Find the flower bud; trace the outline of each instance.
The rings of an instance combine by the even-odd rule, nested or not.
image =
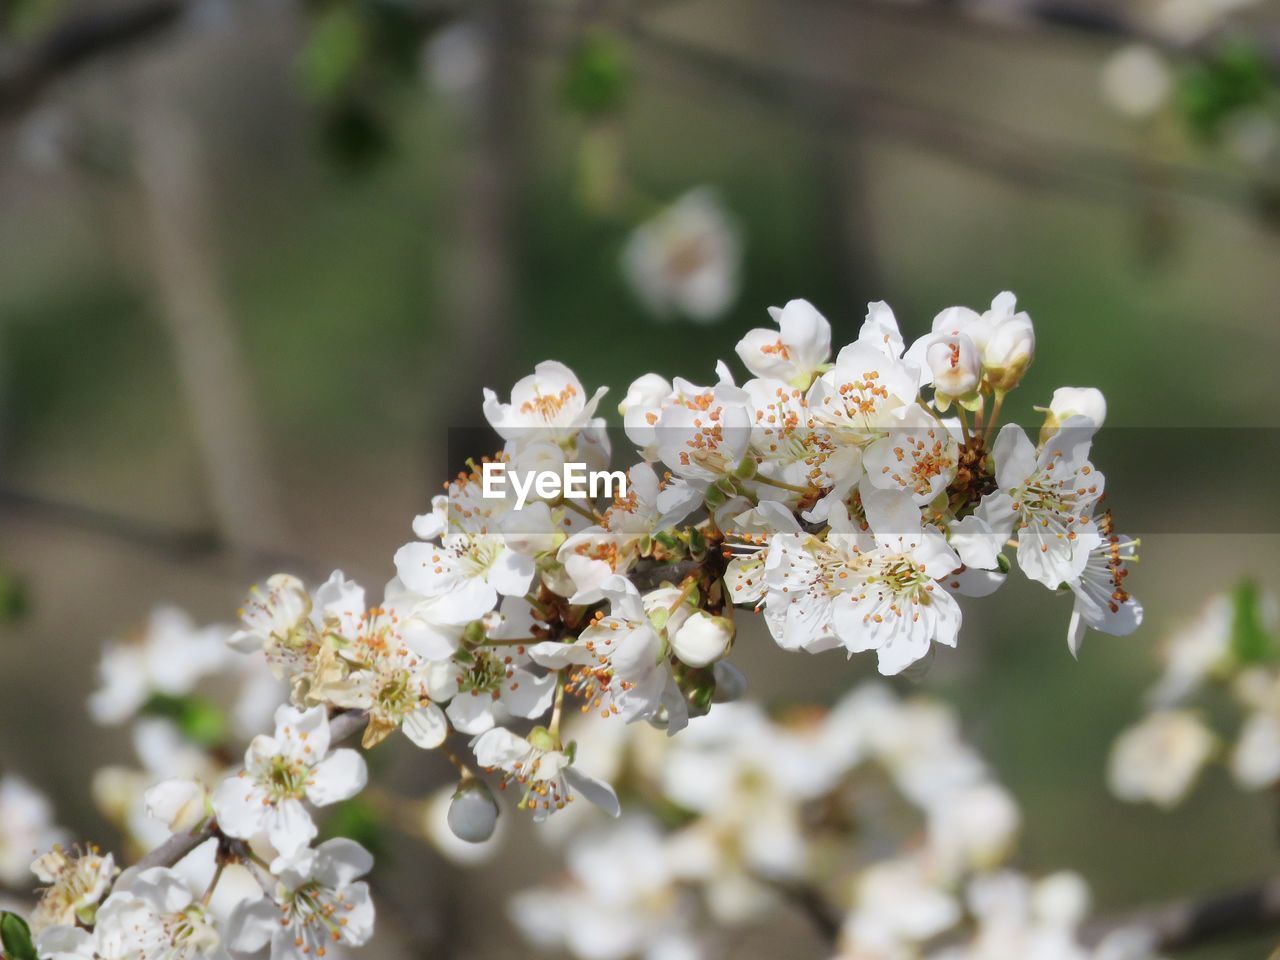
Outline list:
[[[972,340],[963,333],[937,339],[927,349],[925,358],[932,374],[935,391],[951,398],[964,398],[974,393],[979,387],[981,376],[981,359]]]
[[[207,793],[203,785],[194,780],[172,779],[158,783],[146,790],[143,799],[145,809],[150,816],[164,823],[172,833],[190,832],[210,815]]]
[[[726,618],[710,615],[700,610],[692,613],[672,638],[673,650],[678,659],[689,666],[704,667],[723,657],[731,645],[734,635],[734,624]]]
[[[499,808],[488,786],[481,781],[469,776],[461,781],[451,800],[447,814],[447,821],[450,829],[455,836],[468,843],[482,843],[492,836],[496,826]]]
[[[983,352],[982,360],[988,382],[997,390],[1008,390],[1018,385],[1034,357],[1035,347],[1034,328],[1029,318],[1021,313],[1002,322],[992,334]]]
[[[1100,390],[1093,388],[1062,387],[1055,390],[1040,435],[1041,444],[1056,432],[1070,417],[1081,417],[1086,419],[1095,430],[1101,428],[1105,420],[1107,408],[1105,398]]]

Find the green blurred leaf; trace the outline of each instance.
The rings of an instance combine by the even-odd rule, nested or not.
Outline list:
[[[340,167],[349,172],[360,172],[386,155],[392,146],[392,134],[386,122],[371,105],[361,100],[347,99],[327,110],[322,120],[321,139],[325,154]]]
[[[1223,122],[1240,109],[1263,104],[1275,83],[1263,50],[1251,43],[1236,41],[1215,51],[1204,60],[1186,69],[1179,80],[1178,102],[1193,132],[1202,139],[1212,139],[1220,134]]]
[[[0,941],[3,945],[6,955],[12,960],[37,960],[37,955],[27,923],[16,914],[6,911],[0,913]]]
[[[5,26],[18,39],[32,39],[41,31],[51,26],[62,13],[66,6],[66,0],[10,0],[7,9],[0,8],[0,16],[5,17]]]
[[[305,90],[319,101],[333,99],[349,86],[364,63],[369,52],[369,36],[366,23],[358,10],[348,5],[333,6],[317,15],[306,43],[298,59],[299,78]]]
[[[1241,664],[1251,664],[1280,659],[1280,648],[1275,637],[1265,627],[1261,607],[1261,592],[1255,582],[1246,581],[1237,586],[1233,595],[1232,652]]]
[[[344,837],[354,840],[366,848],[378,859],[386,853],[385,829],[380,812],[369,802],[358,797],[335,805],[330,816],[325,820],[322,832],[327,838]]]
[[[589,118],[595,118],[615,112],[621,108],[629,89],[631,76],[620,44],[610,36],[603,34],[592,34],[584,38],[571,54],[563,83],[564,100],[570,109]]]
[[[0,570],[0,624],[16,622],[24,617],[29,609],[29,598],[23,581],[15,575],[5,570]]]
[[[154,693],[140,711],[145,715],[161,717],[171,720],[188,740],[203,747],[214,747],[224,744],[227,738],[227,724],[225,714],[219,706],[205,699],[192,696],[177,697]]]

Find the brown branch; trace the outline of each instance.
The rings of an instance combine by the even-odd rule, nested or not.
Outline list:
[[[1129,154],[1100,147],[1040,137],[984,118],[963,115],[868,85],[833,81],[766,64],[759,64],[630,20],[622,28],[638,49],[664,60],[694,79],[715,83],[825,131],[859,130],[865,135],[885,136],[917,146],[944,160],[985,171],[1024,186],[1063,191],[1099,201],[1128,201],[1141,176],[1138,164]],[[1146,161],[1162,176],[1161,190],[1236,208],[1245,196],[1247,185],[1237,178],[1177,163]]]
[[[136,865],[139,869],[163,866],[171,867],[202,844],[220,834],[216,822],[211,819],[202,826],[188,833],[173,834],[170,838],[141,858]],[[354,736],[362,730],[367,720],[367,713],[359,710],[351,710],[333,716],[330,720],[330,744],[342,742]]]
[[[763,874],[755,873],[755,879],[776,892],[785,900],[799,910],[811,923],[815,931],[825,943],[835,944],[839,936],[841,925],[841,919],[838,913],[827,901],[817,888],[807,882],[771,877]]]
[[[1014,39],[1053,44],[1093,40],[1113,46],[1123,43],[1142,43],[1155,47],[1168,54],[1198,56],[1211,49],[1222,31],[1213,31],[1192,40],[1182,41],[1162,33],[1132,15],[1138,5],[1085,2],[1078,0],[1032,0],[1008,4],[955,2],[951,0],[924,0],[906,5],[899,0],[807,0],[816,3],[915,28],[924,26],[989,42],[1004,43]],[[1280,47],[1273,36],[1263,36],[1263,48],[1272,64],[1280,64]]]
[[[1183,950],[1226,939],[1280,929],[1280,877],[1273,877],[1256,885],[1231,891],[1182,899],[1141,909],[1128,914],[1102,919],[1086,925],[1080,936],[1086,945],[1096,945],[1109,934],[1124,930],[1136,930],[1150,935],[1153,948],[1159,952]]]
[[[226,556],[231,552],[229,543],[214,530],[178,527],[141,517],[134,517],[75,502],[61,500],[0,485],[0,511],[44,523],[76,529],[156,554],[166,560],[185,563]],[[267,546],[236,555],[253,566],[273,569],[289,569],[300,575],[320,573],[311,561],[297,554]]]
[[[93,61],[164,33],[179,22],[187,6],[186,0],[144,0],[130,7],[77,15],[64,21],[31,47],[14,55],[8,65],[0,68],[0,121],[12,118],[28,109],[60,78]]]

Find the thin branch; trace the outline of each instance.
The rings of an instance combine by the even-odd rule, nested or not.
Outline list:
[[[832,81],[765,64],[757,64],[631,20],[622,28],[638,49],[661,58],[692,77],[724,86],[779,111],[782,117],[795,117],[826,131],[859,129],[867,135],[885,136],[913,144],[945,160],[960,163],[1030,187],[1064,191],[1099,201],[1128,201],[1140,174],[1138,163],[1126,153],[1100,147],[1045,138],[989,120],[967,116],[867,85]],[[1244,197],[1248,185],[1237,178],[1169,161],[1154,163],[1166,186],[1161,189],[1236,208]]]
[[[1081,937],[1087,945],[1095,945],[1109,934],[1125,930],[1133,930],[1150,935],[1153,948],[1159,952],[1183,950],[1214,942],[1280,928],[1280,877],[1274,877],[1253,886],[1226,892],[1182,899],[1141,909],[1132,913],[1099,920],[1086,926]]]
[[[1114,46],[1119,43],[1144,43],[1172,55],[1198,55],[1212,48],[1222,31],[1215,31],[1183,41],[1161,32],[1132,14],[1139,6],[1130,4],[1105,4],[1075,0],[1037,0],[1014,3],[969,3],[950,0],[924,0],[906,5],[899,0],[807,0],[813,3],[900,23],[915,29],[925,26],[990,42],[1006,43],[1012,40],[1027,40],[1048,43],[1094,40]],[[1272,63],[1280,64],[1280,48],[1273,37],[1263,36],[1265,51]]]
[[[679,584],[689,576],[698,572],[705,566],[705,561],[691,559],[667,563],[644,560],[629,575],[633,583],[642,591],[656,588],[665,582]]]
[[[160,35],[179,22],[187,6],[186,0],[144,0],[130,7],[77,15],[64,21],[33,46],[12,56],[0,70],[0,121],[17,116],[32,106],[58,79],[103,56],[123,50],[140,41]]]
[[[140,859],[137,864],[138,869],[164,866],[171,867],[198,847],[219,834],[216,822],[211,819],[201,827],[189,833],[174,834],[167,840]],[[367,713],[358,709],[337,714],[330,719],[330,743],[335,744],[352,738],[362,730],[367,720]]]
[[[841,920],[839,914],[826,900],[818,889],[810,884],[781,878],[776,878],[761,874],[755,874],[755,879],[778,893],[788,902],[797,908],[811,923],[815,930],[825,942],[833,944],[837,941],[841,926]]]
[[[143,518],[116,513],[88,505],[56,499],[0,485],[0,511],[31,519],[38,522],[77,529],[153,553],[164,559],[184,563],[225,556],[230,546],[216,531],[205,529],[186,529]],[[288,568],[301,575],[312,571],[314,564],[302,556],[282,550],[263,547],[241,555],[255,566],[274,569]]]

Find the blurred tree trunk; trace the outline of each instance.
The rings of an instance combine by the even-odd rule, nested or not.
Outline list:
[[[813,176],[814,203],[820,248],[826,251],[836,301],[830,307],[834,320],[860,322],[867,301],[884,298],[868,182],[862,124],[847,116],[840,122],[822,117],[828,107],[816,97],[807,97],[797,89],[793,106],[797,115],[812,119],[808,157]],[[802,71],[807,67],[823,68],[823,52],[832,46],[831,30],[840,29],[840,18],[828,17],[822,7],[813,7],[813,17],[798,17],[770,2],[759,6],[759,56],[774,53],[793,70]],[[860,37],[842,31],[838,39],[841,69],[851,71],[862,61]]]
[[[161,70],[138,77],[138,102],[131,118],[144,256],[151,273],[159,317],[168,333],[202,461],[211,507],[221,536],[234,551],[287,547],[284,528],[277,511],[275,487],[266,461],[258,420],[232,314],[218,273],[208,184],[198,132],[169,89],[172,79]]]
[[[483,70],[478,90],[468,102],[460,186],[456,202],[456,240],[446,312],[448,333],[436,382],[449,384],[443,427],[469,427],[483,422],[478,414],[483,385],[501,386],[511,365],[510,356],[518,331],[519,211],[528,153],[526,135],[528,78],[525,51],[530,13],[524,0],[476,0],[472,21],[478,33]]]

